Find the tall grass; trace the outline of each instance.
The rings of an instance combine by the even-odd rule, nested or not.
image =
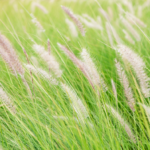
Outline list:
[[[39,1],[23,0],[19,1],[15,0],[2,0],[0,3],[0,65],[0,150],[8,150],[10,149],[19,150],[39,149],[37,150],[66,149],[98,150],[109,149],[122,149],[126,150],[135,149],[149,149],[150,145],[150,107],[149,90],[150,64],[148,63],[150,58],[149,22],[149,0],[145,2],[139,0],[135,1],[99,0],[91,0],[87,1],[83,0],[51,0]]]

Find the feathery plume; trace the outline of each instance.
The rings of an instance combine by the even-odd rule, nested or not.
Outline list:
[[[144,28],[148,27],[147,26],[145,23],[135,16],[129,13],[126,13],[126,16],[129,21],[135,24],[136,23],[140,26]]]
[[[123,45],[118,45],[118,48],[117,49],[120,54],[121,54],[122,58],[128,61],[131,65],[135,72],[139,82],[141,89],[143,94],[146,98],[150,96],[150,90],[148,80],[149,82],[149,78],[146,74],[144,68],[145,70],[145,64],[142,59],[143,58],[141,58],[129,48]]]
[[[112,78],[111,80],[112,88],[116,101],[117,99],[117,92],[116,88],[115,83]]]
[[[85,106],[84,105],[81,100],[77,95],[74,90],[65,84],[61,83],[63,84],[61,84],[62,88],[68,96],[72,102],[72,106],[76,113],[77,113],[78,117],[78,119],[82,121],[88,117],[89,116]]]
[[[82,16],[89,20],[89,21],[93,23],[97,23],[94,19],[87,14],[82,14]]]
[[[150,107],[144,104],[140,103],[139,102],[140,106],[141,104],[144,109],[147,115],[149,121],[150,123]]]
[[[112,38],[110,26],[108,22],[106,22],[106,29],[108,36],[111,47],[114,47],[113,38]]]
[[[108,15],[105,10],[101,8],[100,10],[99,8],[99,10],[104,17],[109,23],[110,19]]]
[[[136,140],[134,134],[133,135],[132,131],[129,126],[118,112],[111,106],[107,104],[106,105],[106,106],[108,109],[113,115],[120,123],[125,129],[126,132],[130,138],[135,144],[136,142]]]
[[[79,36],[78,35],[78,33],[75,26],[73,22],[72,22],[68,19],[65,20],[68,26],[72,36],[75,37]]]
[[[32,20],[31,20],[34,25],[35,23],[35,25],[39,30],[37,31],[41,32],[45,32],[44,28],[43,27],[39,21],[37,20],[38,19],[34,17],[33,14],[31,14]]]
[[[86,77],[91,85],[94,90],[94,86],[92,81],[84,66],[82,62],[77,58],[76,57],[72,52],[71,52],[64,46],[59,43],[57,43],[57,44],[61,50],[63,50],[65,53],[73,62],[82,72]]]
[[[88,15],[88,14],[83,14],[82,16],[83,16],[83,17],[81,17],[81,21],[83,21],[83,23],[85,23],[85,25],[87,25],[89,27],[101,30],[103,29],[102,26],[100,25],[101,24]],[[85,19],[85,18],[87,18]],[[90,20],[88,21],[88,20]],[[83,18],[84,17],[84,18]],[[86,20],[87,19],[87,20]],[[89,22],[90,21],[90,22]]]
[[[141,4],[138,8],[138,14],[141,18],[142,14],[143,9],[145,9],[145,8],[150,6],[150,0],[148,0],[144,2],[142,6]]]
[[[122,1],[125,6],[127,6],[128,10],[129,8],[130,13],[134,14],[134,11],[132,3],[128,1]]]
[[[49,80],[52,84],[57,85],[58,84],[56,80],[51,77],[53,76],[50,75],[44,70],[40,68],[36,68],[32,65],[28,64],[24,64],[25,67],[30,70],[34,73],[38,74],[42,77]]]
[[[49,13],[48,12],[46,8],[42,5],[36,2],[33,2],[31,8],[33,12],[35,9],[36,8],[38,8],[45,14]]]
[[[84,35],[85,37],[85,31],[82,24],[78,19],[75,14],[72,14],[74,13],[67,8],[68,7],[62,6],[61,7],[64,11],[73,21],[79,29],[83,37]]]
[[[81,53],[81,56],[83,60],[84,65],[92,81],[94,85],[102,87],[106,90],[107,90],[107,87],[104,82],[102,78],[101,79],[97,71],[96,67],[87,51],[84,47]]]
[[[71,41],[69,37],[64,35],[64,36],[67,41]]]
[[[122,15],[124,13],[124,9],[123,9],[121,4],[117,4],[118,9],[120,14]]]
[[[4,35],[0,34],[0,43],[1,49],[0,47],[1,51],[1,56],[4,57],[3,56],[6,58],[2,58],[5,60],[13,71],[14,72],[16,72],[20,74],[21,75],[25,74],[24,73],[24,71],[20,62],[18,58],[14,49],[9,41]]]
[[[3,35],[0,34],[0,54],[9,66],[10,68],[13,72],[13,74],[14,72],[16,76],[18,72],[19,76],[20,75],[23,82],[27,88],[30,93],[30,95],[32,95],[31,92],[30,88],[27,83],[24,77],[24,70],[15,52],[15,51],[12,46],[8,39]]]
[[[138,16],[141,17],[142,15],[142,10],[143,12],[142,6],[139,6],[138,9]]]
[[[144,2],[142,6],[143,10],[144,9],[149,6],[150,6],[150,0],[148,0]]]
[[[12,102],[6,93],[3,89],[4,88],[0,87],[0,98],[5,105],[14,113],[16,113],[16,109]]]
[[[101,25],[102,25],[102,21],[100,16],[97,16],[97,23]]]
[[[108,9],[109,18],[112,20],[113,18],[113,9],[112,11],[111,7],[106,8]]]
[[[133,112],[135,111],[134,107],[135,101],[133,97],[133,94],[131,88],[129,84],[129,82],[125,73],[125,72],[121,66],[119,62],[118,63],[116,59],[115,61],[118,75],[120,79],[120,81],[122,84],[124,88],[124,92],[126,97],[128,101],[128,104],[130,108]]]
[[[148,0],[144,2],[142,6],[141,4],[138,8],[138,14],[141,18],[142,14],[143,9],[145,9],[145,8],[150,6],[150,0]]]
[[[92,23],[87,20],[83,17],[79,15],[78,16],[78,17],[81,21],[82,22],[88,27],[90,28],[94,28]]]
[[[103,29],[101,25],[100,26],[100,21],[99,20],[97,21],[95,20],[87,14],[83,14],[83,18],[84,17],[87,19],[93,24],[93,28],[101,30]],[[101,20],[101,18],[100,17],[96,18]],[[99,22],[98,23],[98,21],[99,21]]]
[[[127,39],[131,44],[135,44],[134,40],[132,38],[127,31],[123,29],[123,33],[125,34],[126,41]]]
[[[124,25],[127,29],[127,30],[131,31],[130,32],[137,41],[140,41],[141,39],[140,35],[138,33],[127,20],[122,17],[121,16],[121,20]]]
[[[119,36],[112,25],[110,23],[110,27],[114,37],[118,45],[119,44],[121,43],[121,38],[120,40]]]
[[[49,56],[49,54],[45,49],[43,46],[36,44],[35,45],[34,43],[33,48],[35,51],[36,52],[40,55],[43,60],[47,63],[49,68],[52,70],[57,77],[61,77],[62,73],[62,69],[61,71],[59,64],[56,60],[54,56],[51,54]]]
[[[14,75],[17,76],[16,70],[12,64],[11,59],[10,61],[10,57],[0,45],[0,54],[1,56],[7,64]]]
[[[32,64],[35,66],[39,66],[39,63],[36,57],[35,56],[31,56],[30,61],[31,59]]]

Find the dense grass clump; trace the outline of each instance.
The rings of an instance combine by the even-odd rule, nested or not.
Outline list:
[[[150,4],[149,0],[145,2],[141,1],[95,0],[43,0],[39,1],[25,0],[1,0],[0,5],[0,88],[0,150],[7,150],[11,149],[18,150],[35,150],[70,149],[76,150],[79,149],[86,150],[121,149],[125,150],[132,149],[141,149],[145,150],[150,148],[150,93],[150,73],[149,68],[150,50],[149,27],[150,23],[149,19],[150,13],[149,8]]]

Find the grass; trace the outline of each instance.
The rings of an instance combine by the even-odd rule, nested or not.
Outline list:
[[[47,1],[41,1],[41,4],[48,10],[48,14],[44,14],[41,10],[37,8],[32,12],[31,7],[33,1],[8,1],[2,0],[0,3],[0,32],[7,37],[12,44],[22,64],[27,63],[22,47],[24,47],[32,64],[46,70],[49,74],[49,69],[46,64],[38,54],[33,50],[32,46],[36,43],[43,46],[47,49],[47,39],[49,39],[51,44],[51,52],[56,58],[60,65],[61,70],[63,70],[62,76],[58,78],[50,71],[53,77],[58,81],[58,85],[54,85],[36,73],[31,76],[30,71],[25,68],[25,78],[29,85],[33,96],[30,95],[28,90],[22,81],[20,76],[16,77],[13,75],[8,66],[2,58],[0,60],[0,82],[2,87],[16,107],[16,114],[12,113],[10,109],[0,100],[0,144],[3,149],[25,150],[34,149],[40,150],[57,149],[80,149],[84,150],[123,149],[149,149],[150,145],[150,123],[144,109],[139,103],[149,106],[149,98],[144,98],[136,76],[130,64],[123,61],[121,57],[110,45],[107,33],[105,26],[106,20],[98,10],[100,7],[107,11],[109,6],[113,13],[113,17],[110,22],[121,39],[122,43],[130,48],[143,59],[146,65],[145,73],[150,77],[149,50],[150,43],[149,40],[149,26],[150,22],[148,18],[150,14],[148,6],[142,11],[142,17],[138,16],[138,9],[144,2],[139,0],[131,2],[134,7],[135,16],[141,19],[148,27],[143,28],[138,25],[132,25],[142,39],[139,41],[133,38],[136,44],[131,44],[124,36],[123,29],[126,29],[119,18],[119,13],[117,3],[121,3],[125,11],[130,11],[128,7],[121,2],[99,0],[98,2],[92,1],[65,2],[62,0],[51,3]],[[92,88],[88,81],[79,68],[75,66],[73,62],[63,53],[57,45],[58,42],[66,46],[69,50],[73,52],[77,58],[81,58],[80,54],[83,48],[86,48],[96,66],[99,73],[104,80],[109,90],[105,92],[99,87],[99,94]],[[92,29],[85,26],[86,34],[84,38],[78,30],[78,38],[73,38],[64,19],[68,18],[61,8],[61,5],[68,7],[76,14],[80,15],[85,13],[96,20],[97,16],[101,17],[103,30]],[[115,63],[115,58],[120,62],[126,73],[135,98],[135,112],[131,111],[128,105],[123,86],[120,82]],[[89,116],[81,121],[72,106],[72,100],[67,92],[61,88],[61,82],[71,87],[85,106]],[[106,106],[107,103],[111,106],[121,115],[132,131],[135,137],[135,143],[131,140],[126,131],[123,124],[116,118]],[[42,25],[45,30],[43,33],[39,33],[37,28],[31,21],[31,13],[35,16]],[[111,79],[114,80],[117,90],[117,101],[112,91]],[[35,64],[32,60],[32,56],[36,57],[38,64]],[[115,47],[117,43],[113,38]],[[67,36],[70,40],[67,42]]]

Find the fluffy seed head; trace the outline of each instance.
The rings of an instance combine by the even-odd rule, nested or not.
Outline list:
[[[130,128],[130,127],[125,121],[119,113],[111,106],[107,104],[106,105],[106,106],[108,109],[113,115],[120,123],[125,129],[126,132],[130,138],[135,144],[136,142],[136,140],[134,134],[133,134],[131,129]]]
[[[28,64],[24,64],[25,67],[31,71],[36,74],[38,74],[45,79],[49,80],[52,84],[57,85],[58,84],[56,80],[51,77],[53,76],[50,75],[44,70],[40,68],[37,68],[36,66],[36,68],[32,65]]]
[[[98,21],[95,20],[87,14],[83,14],[82,16],[78,15],[79,19],[80,17],[81,22],[83,22],[87,27],[96,29],[101,30],[103,29],[101,25],[100,25]]]
[[[38,22],[37,18],[35,18],[31,13],[32,20],[31,20],[33,24],[37,27],[39,32],[45,32],[45,31],[43,27],[39,21]]]
[[[61,85],[63,89],[66,93],[70,99],[72,103],[72,107],[73,107],[78,116],[79,120],[83,121],[85,119],[89,116],[85,106],[84,105],[77,95],[74,90],[65,84],[62,83]]]
[[[58,63],[53,55],[48,53],[43,46],[36,44],[35,45],[34,43],[33,48],[35,51],[36,52],[38,53],[47,64],[51,70],[52,70],[57,77],[61,77],[62,73],[62,70],[60,68],[59,63]]]
[[[81,55],[83,62],[84,65],[86,70],[90,77],[94,85],[102,87],[106,90],[107,90],[107,87],[104,82],[102,78],[100,78],[99,73],[98,74],[97,69],[89,54],[85,48],[84,47],[81,53]]]
[[[104,17],[109,23],[110,19],[108,15],[104,9],[99,9],[99,10]]]
[[[63,51],[74,63],[82,72],[86,77],[91,85],[94,90],[94,86],[92,81],[84,66],[82,62],[77,58],[76,57],[73,53],[69,51],[66,47],[58,43],[57,44],[62,51],[63,49]]]
[[[150,96],[150,92],[149,83],[148,83],[150,79],[149,78],[145,72],[145,64],[143,60],[141,59],[143,58],[141,58],[129,48],[123,45],[118,45],[117,51],[118,49],[118,51],[121,55],[123,59],[128,61],[131,65],[135,72],[139,82],[141,89],[141,90],[143,94],[146,98]]]
[[[126,40],[128,40],[131,44],[135,44],[134,40],[132,38],[127,31],[123,29],[123,31],[125,35]]]
[[[68,7],[62,6],[61,7],[64,11],[73,21],[79,29],[82,35],[85,36],[85,31],[82,24],[78,19],[75,14],[72,14],[74,13],[67,8]]]
[[[46,8],[42,5],[36,2],[33,2],[32,5],[32,11],[36,10],[34,9],[37,8],[39,9],[45,14],[49,13],[48,12]]]
[[[139,34],[127,20],[122,17],[121,16],[121,20],[124,25],[127,29],[127,30],[131,31],[130,32],[137,41],[140,41],[141,39],[140,35]]]
[[[133,97],[133,94],[131,88],[129,84],[129,82],[125,73],[125,72],[121,66],[119,62],[118,63],[116,59],[115,62],[116,60],[116,66],[117,70],[120,80],[120,81],[122,84],[124,88],[124,92],[126,97],[128,101],[128,104],[130,108],[133,112],[135,111],[134,107],[135,101]]]
[[[0,87],[0,98],[5,105],[14,113],[16,113],[16,109],[12,102],[6,93],[3,89],[4,88]]]
[[[14,73],[16,74],[17,73],[23,76],[24,75],[24,71],[22,66],[18,58],[14,49],[9,41],[4,35],[0,34],[0,51],[1,55],[6,62],[9,66],[13,72]]]
[[[65,20],[68,26],[72,36],[75,37],[79,36],[78,35],[78,33],[75,26],[73,22],[72,22],[68,19]]]
[[[148,27],[147,26],[145,23],[135,16],[129,13],[127,13],[126,16],[129,21],[135,24],[135,23],[140,26],[144,28]]]

